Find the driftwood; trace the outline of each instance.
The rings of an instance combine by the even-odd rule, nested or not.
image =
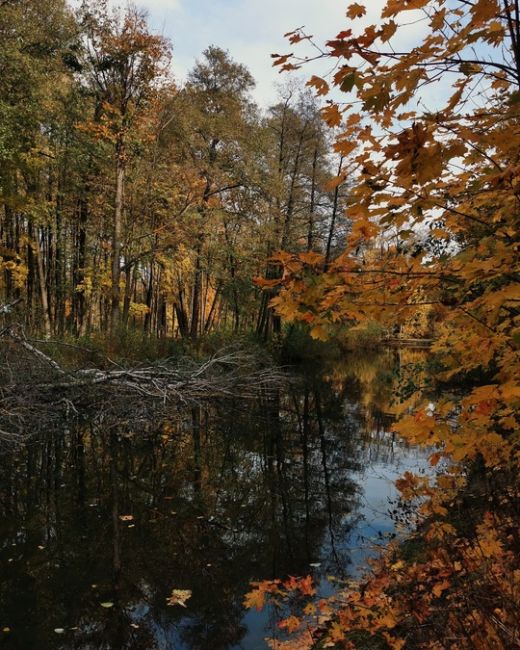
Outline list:
[[[13,439],[26,436],[37,425],[38,429],[64,414],[79,414],[93,411],[122,418],[127,422],[154,418],[170,409],[189,404],[199,404],[205,400],[238,398],[249,399],[278,390],[285,378],[284,370],[260,363],[258,359],[241,349],[225,349],[204,361],[166,359],[133,367],[124,367],[113,363],[110,369],[91,368],[71,370],[66,369],[27,338],[19,326],[13,325],[0,330],[0,335],[4,348],[4,361],[0,366],[0,439]]]

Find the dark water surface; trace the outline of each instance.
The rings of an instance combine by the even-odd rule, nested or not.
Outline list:
[[[406,469],[421,470],[426,466],[424,453],[411,449],[388,433],[391,420],[385,415],[391,376],[416,362],[389,351],[375,356],[348,357],[335,364],[301,370],[299,380],[276,395],[214,403],[198,407],[174,407],[167,421],[147,422],[138,428],[94,414],[80,421],[72,419],[57,430],[50,430],[20,450],[3,450],[0,459],[0,626],[0,646],[17,650],[122,649],[266,649],[264,638],[277,633],[274,611],[245,611],[242,602],[250,581],[312,573],[326,594],[326,575],[347,576],[360,571],[374,543],[383,543],[395,527],[388,513],[395,491],[392,481]],[[192,590],[186,607],[166,605],[172,589]]]

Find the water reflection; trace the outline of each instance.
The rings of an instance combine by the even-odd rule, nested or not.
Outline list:
[[[367,552],[366,538],[393,526],[387,514],[392,478],[409,465],[422,462],[421,457],[388,434],[388,398],[392,375],[398,371],[399,359],[393,351],[376,356],[350,357],[334,364],[304,369],[297,382],[275,395],[260,395],[256,401],[235,400],[179,409],[175,407],[165,421],[144,423],[141,430],[130,429],[124,420],[74,419],[32,441],[22,450],[4,452],[0,469],[0,626],[11,629],[0,636],[0,643],[12,649],[188,649],[266,648],[263,638],[270,631],[269,613],[244,612],[241,602],[251,580],[309,573],[343,575],[359,566]],[[174,587],[193,591],[187,608],[166,606],[166,598]]]

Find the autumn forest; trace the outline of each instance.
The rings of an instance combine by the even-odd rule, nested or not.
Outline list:
[[[129,326],[157,336],[199,337],[214,330],[255,331],[266,337],[274,324],[266,295],[254,287],[252,279],[263,274],[269,255],[282,248],[297,252],[320,250],[332,255],[345,228],[337,217],[344,209],[344,192],[324,187],[336,171],[330,152],[330,134],[320,118],[319,105],[303,84],[288,83],[280,92],[280,100],[262,115],[249,96],[255,81],[246,68],[221,49],[210,45],[191,70],[185,87],[179,88],[168,71],[172,46],[163,38],[150,33],[145,18],[134,8],[115,18],[102,3],[85,5],[75,19],[62,2],[8,3],[2,8],[2,98],[2,221],[3,291],[7,302],[23,296],[26,327],[42,330],[46,336],[116,332]]]
[[[182,79],[173,73],[176,45],[156,30],[144,8],[99,0],[0,0],[0,646],[20,650],[118,649],[297,650],[512,650],[520,647],[520,440],[519,436],[520,370],[520,4],[515,0],[385,0],[345,3],[341,24],[330,23],[329,41],[313,37],[313,26],[281,25],[279,52],[265,52],[265,64],[280,72],[272,100],[259,105],[252,71],[224,46],[208,43]]]

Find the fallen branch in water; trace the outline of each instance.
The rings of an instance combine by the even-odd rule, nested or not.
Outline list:
[[[11,352],[0,366],[0,436],[8,437],[14,420],[19,423],[52,413],[66,405],[68,413],[89,409],[103,410],[126,417],[127,422],[133,418],[142,418],[145,412],[152,416],[159,406],[199,403],[211,399],[233,398],[249,399],[277,391],[286,378],[282,369],[264,365],[253,355],[241,349],[224,349],[202,363],[187,359],[166,359],[135,367],[117,367],[109,369],[92,368],[72,370],[65,369],[59,363],[28,340],[19,326],[13,325],[0,331],[5,346],[11,348]],[[13,348],[19,351],[13,356]]]

